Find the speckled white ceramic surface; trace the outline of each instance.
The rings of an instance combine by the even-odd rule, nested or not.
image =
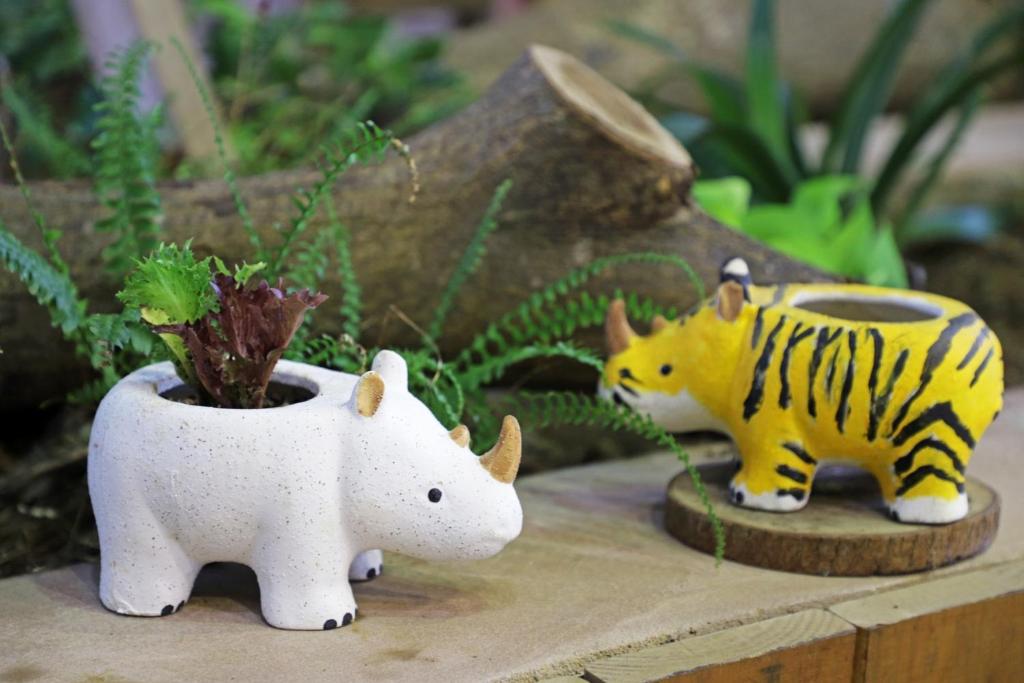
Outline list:
[[[370,579],[381,571],[381,548],[428,559],[473,559],[494,555],[521,532],[522,510],[513,485],[499,481],[469,448],[459,446],[425,406],[408,391],[406,363],[396,354],[384,350],[376,358],[372,369],[383,381],[383,397],[373,415],[364,416],[356,409],[356,395],[366,379],[299,363],[280,361],[274,380],[307,388],[316,395],[310,400],[276,409],[236,410],[192,406],[164,399],[160,394],[179,383],[170,362],[147,366],[126,377],[111,390],[99,406],[90,439],[88,480],[101,543],[100,599],[107,608],[122,614],[154,616],[176,612],[187,600],[200,567],[212,561],[236,561],[252,566],[258,577],[264,619],[276,628],[321,629],[349,624],[357,614],[348,578]]]

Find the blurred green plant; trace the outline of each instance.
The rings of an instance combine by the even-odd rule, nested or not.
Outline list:
[[[788,202],[807,179],[822,176],[864,176],[863,157],[871,125],[885,110],[902,57],[923,15],[933,0],[898,0],[892,8],[842,90],[846,95],[829,121],[828,143],[820,159],[812,159],[798,132],[809,116],[799,94],[777,73],[774,0],[753,0],[744,76],[740,79],[695,60],[666,38],[633,24],[617,23],[611,27],[620,34],[644,44],[671,58],[671,63],[649,80],[637,94],[688,148],[707,177],[741,176],[750,182],[754,202]],[[877,174],[864,182],[874,216],[892,217],[895,241],[904,249],[924,240],[940,238],[975,241],[990,236],[999,216],[983,207],[942,211],[942,220],[922,212],[923,203],[979,106],[986,83],[1024,64],[1024,48],[1012,40],[1024,26],[1024,7],[1007,8],[976,33],[968,46],[940,71],[907,110],[902,131]],[[706,117],[683,111],[658,97],[657,92],[665,83],[681,77],[696,81],[710,113]],[[936,152],[922,161],[922,142],[932,134],[944,136]],[[897,207],[893,197],[906,189],[906,201]],[[948,131],[938,130],[939,124],[950,118],[954,121]]]
[[[890,223],[876,220],[871,207],[868,189],[865,182],[853,176],[825,175],[803,181],[795,188],[789,203],[763,203],[751,206],[752,187],[747,180],[737,177],[698,181],[692,189],[694,198],[707,213],[724,224],[732,226],[786,254],[824,270],[883,286],[906,287],[908,283],[905,269]]]
[[[0,5],[0,99],[16,120],[16,127],[7,121],[9,137],[21,160],[23,172],[30,177],[46,176],[64,178],[83,176],[88,173],[88,157],[85,151],[93,131],[92,107],[98,97],[97,89],[91,85],[88,58],[79,38],[68,0],[4,0]],[[7,169],[0,169],[0,177],[5,177]]]
[[[468,102],[471,93],[455,73],[439,64],[442,42],[438,39],[405,39],[395,35],[386,17],[352,16],[342,2],[313,0],[294,10],[277,14],[253,13],[234,0],[191,0],[193,12],[216,19],[205,45],[212,60],[212,73],[218,98],[223,104],[228,135],[237,154],[238,170],[245,175],[307,163],[312,150],[363,120],[373,119],[403,136],[455,111]]]

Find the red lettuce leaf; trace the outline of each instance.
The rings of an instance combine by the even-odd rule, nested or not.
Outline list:
[[[264,280],[257,285],[239,286],[231,275],[219,273],[214,276],[213,285],[218,297],[218,308],[194,323],[156,327],[158,332],[169,332],[182,337],[190,353],[199,383],[212,400],[223,407],[240,408],[259,408],[263,405],[273,369],[302,323],[305,312],[326,300],[326,295],[303,290],[286,294],[281,279],[274,288]]]

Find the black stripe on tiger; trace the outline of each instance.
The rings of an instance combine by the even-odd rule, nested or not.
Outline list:
[[[950,483],[954,484],[958,492],[963,493],[965,489],[964,484],[945,471],[934,466],[925,464],[919,467],[906,476],[902,481],[901,485],[896,492],[896,497],[903,496],[908,491],[929,476],[934,476]]]
[[[800,444],[793,442],[782,442],[782,447],[789,451],[805,463],[809,465],[817,465],[817,459],[810,455]]]
[[[788,319],[784,314],[768,335],[760,356],[756,364],[749,392],[744,402],[743,418],[747,421],[760,410],[763,400],[765,377],[772,358],[778,334]]]
[[[935,422],[943,422],[948,425],[959,438],[972,449],[975,445],[975,439],[953,410],[951,402],[947,401],[930,406],[913,420],[907,423],[903,428],[893,439],[893,444],[900,445]]]
[[[757,313],[755,319],[751,340],[751,349],[755,349],[759,343],[763,327],[763,323],[764,307],[758,307]]]
[[[870,400],[869,421],[867,437],[869,441],[876,438],[879,416],[876,411],[876,405],[878,401],[878,379],[884,348],[884,341],[880,332],[874,328],[869,328],[868,333],[873,339],[873,356],[871,369],[869,377],[868,386]]]
[[[837,347],[831,357],[828,368],[826,369],[825,378],[825,387],[830,401],[831,399],[832,389],[835,376],[835,372],[837,365],[838,357],[840,349]]]
[[[994,348],[990,348],[988,352],[975,371],[969,386],[972,387],[977,383],[982,373],[988,365],[994,353]]]
[[[840,434],[844,432],[845,424],[849,411],[849,396],[852,389],[855,367],[856,341],[856,334],[852,329],[848,333],[848,342],[850,354],[847,365],[840,396],[840,400],[835,417],[837,428]]]
[[[780,365],[780,383],[779,406],[784,409],[788,408],[791,400],[791,396],[789,380],[789,367],[791,355],[794,347],[801,341],[814,334],[814,327],[801,331],[802,323],[798,322],[793,329],[784,349]]]
[[[814,391],[814,386],[817,372],[820,368],[821,364],[826,348],[836,340],[842,332],[842,328],[838,329],[830,335],[830,331],[827,326],[820,329],[815,344],[815,346],[809,366],[808,397],[808,412],[811,417],[817,417],[817,409]]]
[[[932,379],[934,372],[942,362],[948,353],[953,339],[958,332],[979,320],[974,313],[967,312],[950,319],[945,327],[927,351],[918,385],[902,405],[893,421],[890,433],[894,433],[898,430],[913,404],[924,391]]]
[[[793,487],[795,488],[790,488],[782,489],[784,488],[777,489],[776,493],[779,498],[787,495],[791,496],[798,501],[802,501],[807,493],[804,489]]]
[[[983,327],[979,332],[965,356],[957,366],[956,370],[961,370],[965,368],[977,353],[980,349],[982,344],[989,334],[990,332],[989,327]]]
[[[805,473],[781,463],[776,469],[776,471],[779,475],[801,484],[806,484],[808,480],[808,476]]]
[[[938,439],[933,437],[926,437],[914,445],[908,453],[900,457],[893,464],[893,470],[896,475],[901,475],[910,469],[913,465],[914,459],[917,453],[925,449],[931,449],[942,453],[946,455],[957,472],[963,474],[965,470],[964,464],[950,446]]]
[[[885,413],[890,401],[895,384],[905,368],[909,355],[909,349],[903,349],[898,356],[884,388],[880,394],[872,400],[871,411],[871,420],[868,435],[869,440],[875,439],[877,435],[877,427]]]

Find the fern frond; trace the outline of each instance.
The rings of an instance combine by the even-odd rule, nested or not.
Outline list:
[[[391,132],[378,128],[372,121],[357,126],[354,142],[324,146],[322,152],[323,160],[317,163],[321,176],[311,190],[299,189],[292,201],[297,209],[297,215],[283,231],[283,239],[274,254],[261,255],[260,260],[267,260],[271,273],[277,273],[290,256],[296,240],[304,232],[315,213],[323,196],[346,171],[357,164],[382,157],[391,146],[394,138]]]
[[[707,512],[715,540],[715,559],[719,564],[724,556],[725,542],[724,529],[715,511],[699,472],[691,461],[689,455],[669,433],[654,423],[648,415],[639,413],[595,397],[574,392],[553,392],[519,392],[508,399],[521,422],[540,428],[558,424],[597,426],[615,431],[627,431],[640,436],[663,448],[671,450],[684,465],[690,476],[699,498]]]
[[[358,338],[360,333],[362,310],[361,288],[353,264],[351,252],[351,234],[345,225],[339,220],[332,198],[327,194],[325,205],[329,223],[328,230],[332,232],[338,276],[342,289],[340,308],[342,331],[354,339]]]
[[[361,374],[367,368],[369,355],[368,351],[355,342],[352,338],[345,335],[337,338],[325,335],[311,339],[306,339],[297,344],[293,341],[285,352],[285,357],[292,360],[299,360],[312,364],[354,374]]]
[[[103,100],[96,105],[98,135],[92,142],[96,154],[95,185],[98,198],[108,214],[96,224],[98,230],[112,234],[115,241],[104,250],[105,265],[111,272],[122,273],[129,269],[133,259],[154,249],[159,241],[161,215],[160,199],[155,186],[155,117],[143,117],[138,111],[140,94],[139,80],[150,50],[149,43],[140,42],[121,52],[114,53],[107,63],[108,75],[100,82]]]
[[[64,335],[68,336],[80,329],[85,320],[86,303],[80,299],[76,288],[69,276],[47,261],[41,254],[21,243],[0,219],[0,260],[6,269],[18,277],[38,303],[49,311],[54,326],[59,327]]]
[[[529,360],[541,358],[560,358],[574,361],[593,368],[600,374],[604,364],[601,357],[591,351],[566,342],[556,342],[552,344],[532,344],[510,348],[498,355],[490,356],[457,374],[464,388],[473,389],[486,385],[500,378],[511,366]]]
[[[679,256],[649,252],[637,252],[598,258],[584,266],[573,270],[559,280],[535,292],[516,308],[492,323],[472,340],[456,359],[459,368],[467,368],[477,362],[484,362],[492,352],[502,353],[511,347],[535,340],[545,343],[569,336],[579,329],[602,324],[609,301],[605,295],[593,297],[584,291],[561,304],[559,302],[593,278],[609,268],[635,263],[668,264],[681,268],[688,276],[701,301],[705,295],[703,283],[686,261]],[[675,309],[662,309],[651,300],[641,300],[634,295],[626,299],[628,311],[632,317],[648,320],[656,313],[676,318]]]
[[[486,250],[486,241],[498,226],[496,217],[513,182],[507,179],[497,187],[474,234],[445,286],[431,322],[427,329],[427,333],[433,340],[438,340],[442,334],[444,323],[458,293],[465,282],[476,270]]]
[[[249,241],[255,251],[255,261],[268,261],[260,237],[255,229],[251,215],[238,187],[236,177],[230,165],[222,131],[218,122],[212,99],[187,52],[176,36],[169,40],[187,67],[195,88],[199,94],[209,122],[212,128],[218,159],[223,169],[223,178],[228,187],[233,202]]]

